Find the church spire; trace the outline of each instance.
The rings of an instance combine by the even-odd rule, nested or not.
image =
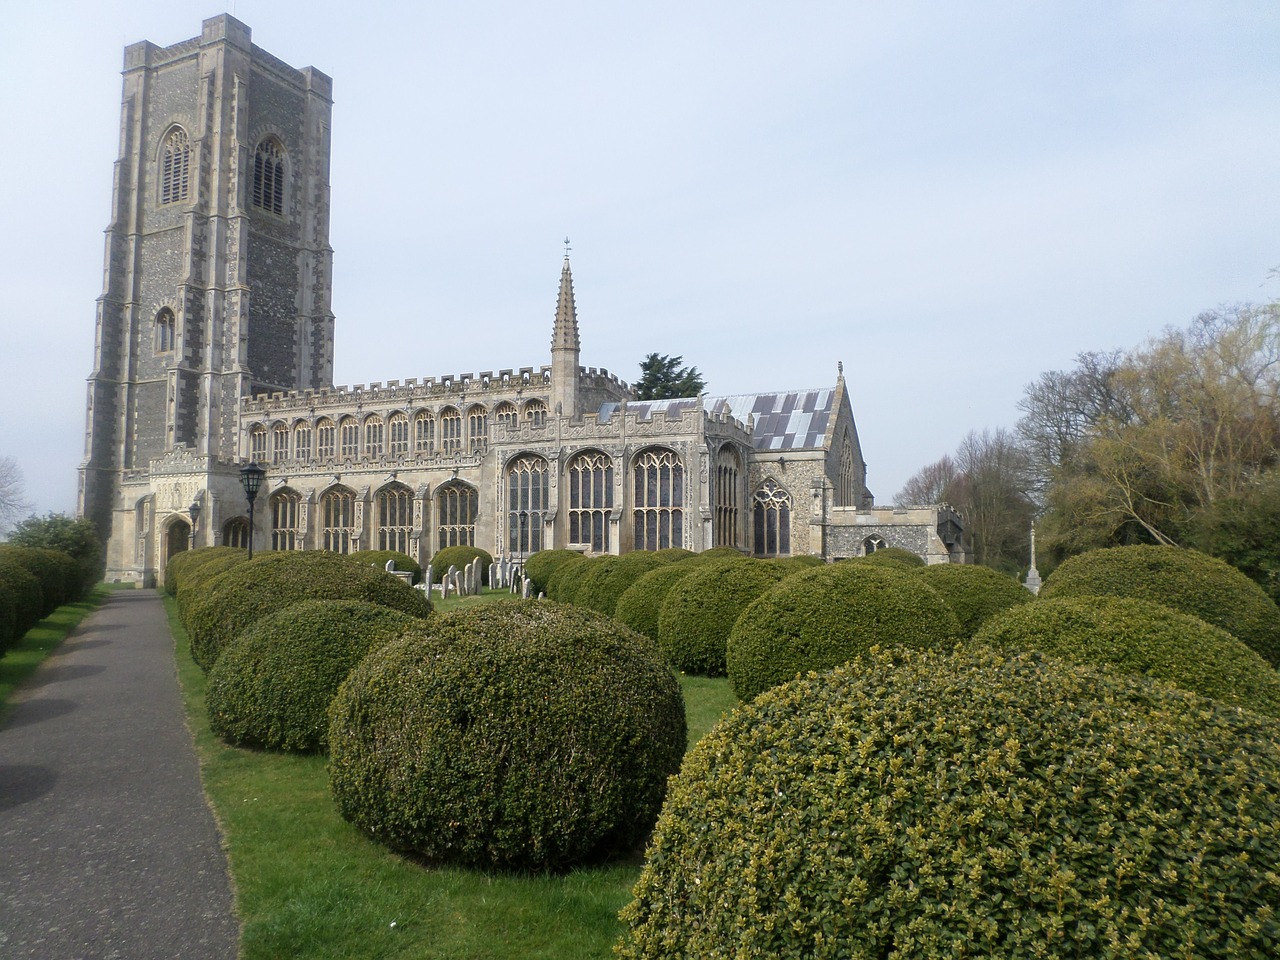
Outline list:
[[[580,344],[569,255],[569,241],[566,237],[565,248],[551,348],[552,356],[552,407],[557,414],[572,417],[577,415]]]

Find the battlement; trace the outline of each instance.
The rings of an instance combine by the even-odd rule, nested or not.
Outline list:
[[[537,368],[501,369],[497,372],[483,371],[478,375],[471,373],[401,380],[344,386],[256,395],[242,402],[242,414],[280,414],[290,411],[305,411],[325,407],[397,405],[432,402],[448,399],[459,401],[469,398],[518,393],[530,388],[537,390],[550,384],[551,370],[549,364]]]
[[[586,367],[579,367],[580,378],[614,386],[624,391],[633,391],[630,385],[604,368]]]

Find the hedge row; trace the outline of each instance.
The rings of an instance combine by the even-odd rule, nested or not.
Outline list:
[[[43,618],[63,604],[81,599],[88,590],[81,565],[71,556],[61,551],[0,543],[0,656]]]

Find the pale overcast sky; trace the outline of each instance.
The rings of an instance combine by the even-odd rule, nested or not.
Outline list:
[[[547,364],[564,236],[570,236],[584,362],[632,380],[645,353],[679,354],[704,372],[711,394],[831,386],[843,360],[874,494],[885,503],[917,468],[952,450],[967,430],[1013,425],[1024,384],[1086,350],[1127,347],[1220,304],[1280,297],[1269,272],[1280,260],[1280,3],[1252,2],[871,3],[867,2],[542,2],[408,3],[240,0],[227,10],[250,26],[256,43],[296,67],[312,65],[334,77],[332,207],[337,382],[347,384]],[[8,8],[0,66],[0,246],[0,454],[18,459],[37,510],[73,510],[118,130],[123,46],[144,39],[165,46],[199,35],[203,19],[225,11],[185,0],[70,1]]]

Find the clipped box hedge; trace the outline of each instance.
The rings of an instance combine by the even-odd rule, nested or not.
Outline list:
[[[930,648],[946,644],[960,634],[959,621],[939,595],[911,571],[856,559],[793,573],[753,601],[737,618],[726,645],[727,673],[740,700],[748,701],[763,691],[809,671],[829,669],[863,654],[875,646]]]
[[[80,598],[81,572],[78,564],[70,555],[56,550],[7,544],[0,544],[0,555],[17,563],[34,576],[40,584],[42,602],[41,617],[48,615],[65,603]]]
[[[752,601],[779,582],[789,572],[774,562],[739,557],[735,559],[719,559],[702,563],[689,575],[676,581],[662,602],[658,620],[658,647],[673,668],[687,673],[704,676],[724,676],[726,672],[726,648],[729,635],[739,615]]]
[[[614,610],[614,617],[627,626],[657,643],[659,634],[659,618],[662,605],[667,595],[680,580],[693,574],[701,566],[691,559],[683,559],[654,569],[642,575],[620,595]]]
[[[661,556],[655,551],[634,551],[620,556],[607,558],[607,562],[600,562],[590,569],[577,593],[576,601],[578,605],[609,615],[615,614],[618,600],[622,594],[642,576],[649,571],[676,561],[676,556]]]
[[[1136,545],[1095,550],[1066,559],[1047,579],[1039,595],[1044,598],[1110,595],[1150,600],[1196,617],[1230,632],[1264,657],[1273,666],[1280,665],[1280,610],[1259,585],[1227,563],[1194,550],[1165,546]]]
[[[327,747],[329,704],[352,668],[366,655],[422,620],[382,605],[352,600],[309,600],[261,618],[230,643],[208,672],[207,705],[211,728],[217,736],[234,745],[298,752],[323,752]]]
[[[960,623],[961,636],[970,637],[991,617],[1009,608],[1027,604],[1034,596],[1015,579],[982,565],[946,563],[923,566],[913,573],[937,592],[956,615]]]
[[[184,575],[190,576],[207,564],[232,557],[242,560],[247,559],[246,549],[223,546],[215,546],[182,551],[169,559],[164,572],[164,587],[166,592],[175,597],[180,595]],[[216,568],[219,572],[227,567],[223,565]]]
[[[581,552],[567,549],[548,549],[539,551],[529,556],[523,567],[524,576],[532,582],[534,595],[546,594],[550,577],[559,566],[572,560],[584,557]]]
[[[1008,651],[1037,651],[1083,663],[1091,663],[1164,681],[1222,702],[1280,718],[1280,675],[1261,656],[1232,635],[1197,618],[1149,601],[1103,595],[1099,597],[1055,597],[1005,611],[990,620],[973,640]]]
[[[228,644],[259,619],[307,599],[352,599],[376,603],[420,618],[428,615],[432,607],[422,592],[390,575],[346,556],[322,551],[290,551],[261,554],[236,565],[209,581],[190,602],[186,619],[193,660],[207,672]]]
[[[914,552],[898,547],[883,547],[868,554],[858,559],[875,564],[884,564],[897,567],[918,568],[926,566],[925,560]]]
[[[633,900],[621,913],[628,930],[616,951],[622,958],[913,958],[1195,958],[1205,960],[1275,957],[1280,931],[1280,740],[1275,722],[1170,687],[1037,655],[1010,657],[975,646],[958,652],[887,651],[774,689],[732,714],[696,745],[670,789]]]
[[[587,556],[580,555],[556,566],[547,578],[546,597],[554,601],[567,604],[574,604],[578,593],[590,572],[601,562],[613,558],[606,556]]]
[[[0,551],[0,591],[8,597],[12,604],[14,615],[11,642],[20,639],[41,620],[44,606],[43,592],[39,579],[14,557],[7,557]]]
[[[443,548],[435,553],[430,560],[432,571],[433,583],[440,583],[451,565],[460,571],[477,558],[481,560],[481,585],[488,585],[489,577],[489,568],[493,561],[491,554],[480,548],[464,545],[457,545]]]
[[[470,607],[438,617],[369,655],[350,675],[332,704],[329,740],[331,788],[341,815],[393,849],[411,852],[432,862],[504,870],[557,870],[633,851],[651,829],[665,793],[667,778],[678,769],[686,746],[684,705],[679,685],[652,644],[604,615],[549,602],[510,600]]]

